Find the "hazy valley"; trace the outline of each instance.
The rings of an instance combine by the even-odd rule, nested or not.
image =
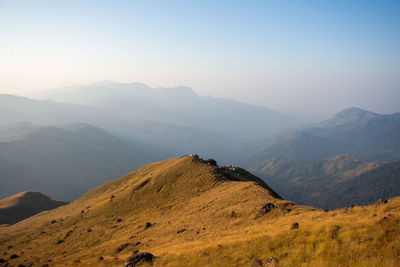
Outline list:
[[[400,260],[400,1],[309,1],[153,1],[0,0],[0,267],[138,266],[219,267],[399,267]]]
[[[365,266],[368,253],[375,256],[367,262],[374,266],[383,260],[389,267],[397,262],[398,249],[392,249],[397,239],[400,203],[396,197],[383,204],[360,207],[400,195],[400,122],[398,114],[383,115],[352,107],[337,114],[333,118],[308,126],[302,126],[300,121],[269,110],[228,100],[198,97],[189,88],[153,89],[141,84],[121,84],[103,82],[80,88],[64,89],[40,95],[41,100],[4,95],[0,97],[2,113],[9,115],[0,117],[0,159],[2,207],[0,213],[3,223],[10,224],[39,213],[18,223],[0,228],[4,264],[63,265],[89,265],[120,266],[135,250],[151,252],[157,258],[148,258],[155,266],[253,265],[278,259],[281,266],[322,265]],[[261,178],[235,166],[219,167],[193,156],[152,163],[172,156],[201,153],[225,163],[239,163]],[[54,201],[39,193],[19,193],[27,190],[40,192],[58,200],[74,201],[70,204]],[[356,259],[349,255],[362,252]],[[328,212],[316,208],[333,210]],[[205,111],[202,106],[211,107]]]

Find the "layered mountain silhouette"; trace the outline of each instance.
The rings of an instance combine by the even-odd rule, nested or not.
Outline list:
[[[83,87],[74,87],[55,90],[42,94],[41,97],[49,100],[38,100],[8,95],[0,95],[0,125],[27,122],[37,125],[45,126],[49,125],[60,126],[77,122],[95,125],[113,134],[129,140],[151,146],[162,153],[159,154],[168,157],[196,152],[229,161],[238,160],[241,154],[249,150],[248,143],[262,137],[276,133],[297,123],[294,119],[288,116],[262,107],[236,102],[231,100],[197,96],[192,89],[184,87],[154,89],[138,83],[128,84],[121,84],[109,82],[102,82]]]
[[[369,163],[361,161],[348,155],[343,155],[323,160],[305,161],[292,161],[284,159],[274,159],[268,160],[252,168],[251,171],[263,178],[269,184],[280,194],[286,199],[293,201],[299,204],[308,205],[325,209],[333,209],[355,205],[364,205],[374,203],[377,199],[394,197],[400,195],[400,161],[387,162],[381,163]]]
[[[68,202],[61,201],[57,201],[53,200],[47,196],[42,194],[39,192],[35,192],[25,191],[0,200],[0,224],[13,224],[24,219],[34,215],[45,210],[51,210],[64,205],[68,204]]]
[[[0,250],[5,252],[2,256],[2,263],[13,265],[24,264],[78,266],[121,266],[129,258],[134,267],[137,256],[152,262],[155,266],[255,266],[275,264],[299,266],[304,265],[316,265],[329,259],[330,264],[341,266],[381,264],[389,266],[398,262],[398,255],[393,250],[400,234],[398,225],[400,216],[400,198],[392,199],[378,205],[327,212],[309,207],[299,206],[282,199],[263,181],[245,170],[235,166],[216,166],[214,161],[207,161],[195,156],[186,156],[149,164],[116,180],[108,182],[89,192],[74,202],[50,211],[43,212],[13,225],[0,228]]]
[[[12,194],[27,190],[38,191],[55,198],[70,201],[75,199],[90,189],[103,183],[108,180],[119,177],[128,172],[158,158],[149,152],[149,147],[144,147],[140,144],[131,143],[115,136],[99,128],[86,124],[71,124],[60,127],[49,126],[45,127],[34,126],[28,123],[21,123],[14,125],[0,127],[0,197],[5,197]]]
[[[246,166],[252,166],[273,158],[285,158],[291,160],[316,160],[346,154],[353,156],[362,160],[371,162],[378,161],[400,160],[400,157],[400,115],[399,113],[388,115],[381,115],[357,108],[350,108],[339,113],[332,119],[322,122],[310,128],[303,129],[279,136],[260,149],[251,157],[246,162]]]
[[[71,201],[92,188],[110,179],[118,177],[129,171],[149,162],[169,157],[192,153],[202,153],[225,161],[239,159],[242,152],[247,149],[247,142],[269,133],[275,132],[295,122],[292,118],[264,108],[228,100],[197,96],[192,89],[184,87],[154,89],[138,83],[124,84],[102,82],[83,87],[75,87],[50,91],[43,97],[50,100],[40,100],[10,95],[0,95],[0,197],[5,197],[25,190],[40,191],[53,198]],[[252,126],[252,131],[243,129]]]
[[[294,125],[296,121],[289,116],[258,106],[238,102],[228,99],[198,96],[192,89],[187,87],[163,88],[152,88],[140,83],[119,83],[104,81],[86,86],[78,86],[47,91],[38,95],[43,99],[50,99],[55,101],[79,104],[103,109],[115,115],[129,119],[133,117],[149,121],[167,123],[179,126],[200,128],[209,131],[218,133],[224,136],[236,139],[256,140],[278,132]]]

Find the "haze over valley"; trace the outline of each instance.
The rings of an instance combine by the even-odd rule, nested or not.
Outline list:
[[[23,266],[234,266],[264,267],[305,266],[400,266],[400,91],[400,4],[396,1],[215,1],[188,2],[176,1],[90,1],[4,0],[0,5],[0,267]]]

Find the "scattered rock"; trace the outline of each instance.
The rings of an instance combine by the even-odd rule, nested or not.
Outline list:
[[[181,229],[176,232],[178,234],[186,231],[186,229]]]
[[[147,262],[153,262],[155,258],[151,253],[143,252],[139,252],[135,251],[132,255],[133,256],[128,257],[126,261],[124,266],[127,267],[133,267],[140,263]]]
[[[85,213],[84,212],[84,210],[81,210],[81,214]]]
[[[18,266],[16,267],[26,267],[26,266],[22,264],[18,264]]]
[[[237,216],[236,212],[234,211],[232,211],[231,214],[231,218],[236,218]]]
[[[148,222],[146,222],[145,229],[147,229],[151,227],[152,225],[152,223]]]
[[[100,256],[98,260],[100,261],[104,260],[103,256]]]
[[[60,240],[62,239],[58,240],[56,244],[58,244],[56,245],[60,244],[64,242],[64,240]]]
[[[299,223],[295,222],[291,225],[291,229],[290,227],[291,230],[298,229],[299,227]]]
[[[377,217],[377,214],[373,214],[372,218],[373,217]]]
[[[113,196],[112,194],[110,198],[111,199],[115,198],[114,194]]]
[[[261,217],[272,210],[273,208],[274,210],[275,206],[273,203],[266,203],[268,204],[264,204],[261,209],[257,212],[256,217],[257,218]]]
[[[281,211],[283,212],[287,212],[288,213],[292,211],[292,208],[290,208],[294,206],[294,203],[292,202],[286,202],[284,203],[279,206]]]
[[[120,218],[115,221],[118,223],[122,222],[122,219]]]
[[[261,260],[259,259],[257,259],[253,261],[251,267],[263,267],[263,264]]]
[[[279,263],[278,259],[275,258],[271,256],[271,257],[268,258],[265,262],[265,266],[269,266],[273,267],[278,266],[278,261]]]
[[[14,246],[10,245],[9,244],[8,249],[10,249]]]
[[[119,253],[129,246],[131,244],[129,243],[125,243],[121,245],[115,250],[115,253]]]
[[[388,203],[387,199],[378,199],[375,203],[376,205],[387,204]]]
[[[0,263],[5,263],[7,261],[2,258],[0,258]]]
[[[281,207],[287,208],[288,207],[293,207],[294,205],[294,203],[289,201],[287,202],[286,202],[282,204],[281,203]]]
[[[19,258],[19,256],[15,254],[12,254],[10,257],[10,259],[14,259]]]
[[[51,223],[52,224],[56,223],[56,220],[52,220]]]
[[[207,162],[207,164],[213,166],[217,166],[217,164],[216,160],[212,159],[208,159]]]
[[[89,228],[87,230],[88,234],[90,232],[92,232],[92,230],[93,229]]]

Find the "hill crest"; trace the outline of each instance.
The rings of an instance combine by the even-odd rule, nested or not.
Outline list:
[[[0,200],[0,224],[12,224],[22,220],[40,212],[45,210],[49,210],[68,204],[68,202],[52,200],[51,198],[39,192],[24,191]]]
[[[366,248],[368,257],[361,258],[371,264],[370,254],[378,253],[372,264],[379,262],[388,265],[399,258],[391,252],[398,235],[398,223],[399,199],[390,200],[388,204],[327,212],[297,205],[279,198],[254,176],[235,166],[215,167],[212,161],[205,161],[195,157],[186,156],[149,164],[116,180],[105,184],[89,192],[75,202],[51,211],[43,212],[9,227],[0,227],[0,250],[7,252],[5,260],[13,265],[34,263],[40,266],[50,262],[57,266],[121,266],[134,250],[151,253],[156,256],[154,266],[249,266],[257,258],[277,257],[283,265],[318,265],[329,260],[337,266],[353,266],[357,260],[350,256]],[[391,241],[382,245],[374,240],[382,240],[387,230],[391,230],[389,237]],[[354,244],[363,237],[362,248]],[[310,242],[315,242],[317,247],[310,246]],[[378,223],[381,228],[374,232]],[[393,215],[387,215],[389,209]],[[310,253],[304,257],[304,252]],[[15,254],[17,258],[9,256]]]

